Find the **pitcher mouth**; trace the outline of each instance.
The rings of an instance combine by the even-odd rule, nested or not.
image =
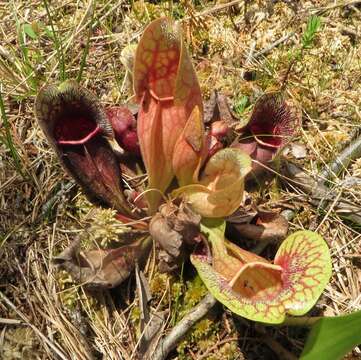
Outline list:
[[[99,126],[95,121],[90,118],[88,114],[81,112],[75,113],[68,111],[60,115],[58,119],[55,123],[53,133],[57,144],[62,145],[81,145],[87,142],[102,131]]]
[[[264,122],[265,123],[257,123],[253,124],[250,126],[250,130],[253,136],[255,137],[256,141],[262,145],[267,146],[273,148],[277,148],[281,146],[284,140],[282,135],[277,133],[278,132],[276,128],[272,123],[268,123]]]
[[[267,147],[277,149],[287,144],[297,128],[300,124],[297,113],[289,106],[281,94],[275,93],[270,93],[262,96],[255,105],[250,121],[247,126],[248,129],[255,139],[259,144]]]
[[[212,257],[210,249],[206,240],[203,240],[197,244],[192,254],[192,256],[196,256],[197,258],[210,264],[212,263]]]

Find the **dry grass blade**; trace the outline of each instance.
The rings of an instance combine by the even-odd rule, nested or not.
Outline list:
[[[43,342],[47,345],[48,345],[51,350],[62,359],[65,360],[67,359],[65,355],[61,350],[56,342],[52,341],[37,328],[37,327],[30,323],[30,322],[26,315],[21,312],[22,311],[17,310],[16,306],[2,293],[0,293],[0,295],[2,302],[17,314],[22,320],[25,323],[32,329],[39,338],[41,342]]]

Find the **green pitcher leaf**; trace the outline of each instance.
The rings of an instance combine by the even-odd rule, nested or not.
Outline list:
[[[332,272],[332,264],[328,246],[322,237],[314,232],[305,230],[299,231],[289,236],[281,245],[275,257],[274,263],[280,266],[284,269],[283,274],[284,289],[283,300],[284,305],[290,315],[302,315],[309,311],[315,304],[330,279]]]
[[[342,359],[344,355],[353,349],[357,345],[361,344],[361,311],[358,311],[348,315],[332,317],[326,317],[319,320],[313,325],[300,358],[302,360],[318,360],[324,358],[325,354],[327,354],[327,360],[335,360]]]
[[[287,313],[293,315],[301,315],[306,313],[315,303],[328,282],[331,275],[331,260],[328,247],[320,235],[309,231],[299,231],[289,236],[280,246],[273,264],[258,256],[242,249],[231,243],[219,233],[217,239],[214,230],[209,238],[212,244],[212,257],[198,251],[191,256],[191,260],[208,289],[215,297],[219,301],[235,313],[251,320],[267,323],[282,323]]]

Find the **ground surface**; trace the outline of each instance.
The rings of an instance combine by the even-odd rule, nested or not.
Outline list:
[[[361,122],[361,5],[359,1],[247,1],[237,1],[234,7],[227,6],[225,1],[137,2],[123,1],[52,1],[49,5],[51,22],[45,7],[46,1],[0,1],[0,89],[4,100],[8,123],[2,118],[1,137],[10,140],[14,147],[0,145],[0,292],[0,317],[5,318],[0,321],[0,357],[4,359],[137,359],[136,352],[139,312],[133,277],[120,288],[94,296],[85,293],[81,287],[75,286],[67,275],[56,271],[50,260],[86,229],[92,241],[106,241],[115,237],[119,227],[114,226],[111,212],[93,208],[65,175],[36,122],[33,109],[36,93],[43,84],[59,81],[62,62],[68,78],[76,77],[83,66],[82,58],[90,30],[89,52],[83,70],[82,83],[98,95],[104,104],[123,103],[130,96],[120,55],[123,46],[136,41],[147,23],[158,16],[167,15],[182,21],[185,37],[191,52],[205,98],[216,88],[227,94],[241,117],[247,117],[256,98],[264,91],[280,87],[290,63],[299,49],[306,24],[312,14],[321,17],[321,27],[310,47],[304,51],[288,75],[287,88],[289,97],[302,108],[304,126],[296,142],[305,146],[306,153],[297,160],[309,173],[314,173],[332,158],[354,134]],[[332,211],[325,213],[312,206],[298,191],[281,189],[278,182],[273,182],[258,196],[260,202],[274,203],[295,209],[297,213],[290,230],[305,228],[318,231],[327,240],[332,252],[333,276],[314,312],[329,315],[345,313],[361,308],[361,251],[359,229],[352,224],[343,221]],[[305,337],[305,330],[282,327],[278,329],[258,327],[233,317],[219,306],[195,327],[172,354],[170,359],[289,359],[291,355],[283,352],[284,347],[296,356],[301,352]],[[205,289],[189,267],[181,275],[159,275],[150,260],[147,269],[153,295],[152,306],[167,313],[166,332],[205,295]],[[361,188],[338,185],[334,191],[360,203]],[[346,176],[361,177],[361,160],[357,160],[335,182],[342,180]],[[288,38],[267,52],[259,53],[284,36]],[[62,42],[63,60],[56,50]],[[349,357],[357,358],[359,353],[357,349]],[[95,3],[94,17],[90,10]]]

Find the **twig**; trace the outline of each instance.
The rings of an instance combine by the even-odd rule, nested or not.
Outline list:
[[[20,320],[16,319],[0,318],[0,324],[11,325],[20,325],[24,323]]]
[[[260,333],[259,341],[263,342],[264,343],[276,354],[278,359],[283,360],[297,360],[297,357],[294,355],[289,351],[282,346],[279,342],[274,339],[269,335],[264,327],[264,325],[259,323],[255,323],[254,329],[259,335]]]
[[[310,203],[322,209],[327,211],[330,203],[332,203],[337,195],[334,191],[328,188],[321,182],[314,179],[300,168],[293,164],[286,162],[283,170],[288,178],[286,183],[291,183],[306,193],[310,195]],[[340,216],[344,217],[356,224],[361,225],[361,207],[354,203],[345,199],[340,198],[338,202],[334,204],[334,212]]]
[[[326,23],[336,27],[342,32],[343,32],[356,38],[357,38],[361,35],[355,30],[350,28],[343,25],[339,23],[337,23],[327,18],[321,17],[323,23]]]
[[[234,0],[224,4],[216,5],[215,7],[206,10],[195,14],[194,17],[200,17],[212,14],[212,13],[217,12],[217,13],[220,11],[228,8],[244,1],[245,0]],[[183,19],[182,20],[182,21],[191,19],[189,18],[191,17],[187,17]]]
[[[253,61],[254,57],[254,54],[256,43],[255,41],[252,41],[245,63],[244,67],[245,66],[247,66]]]
[[[348,167],[351,161],[361,157],[361,135],[358,135],[349,145],[345,147],[337,157],[330,164],[325,166],[317,176],[316,175],[317,180],[314,179],[305,172],[293,164],[285,162],[284,173],[287,177],[287,181],[311,195],[311,203],[329,212],[333,210],[339,215],[345,217],[356,224],[361,225],[361,207],[354,203],[341,198],[340,193],[337,194],[324,185],[332,176],[337,175]],[[328,204],[332,203],[331,208]]]
[[[273,352],[277,355],[280,360],[298,360],[296,359],[298,358],[285,348],[278,342],[276,340],[269,336],[262,336],[264,337],[260,337],[260,341],[264,342],[268,347],[272,349]]]
[[[353,6],[361,3],[361,0],[353,0],[349,1],[341,1],[331,5],[323,7],[316,8],[311,12],[315,13],[318,13],[326,11],[333,10],[339,7]]]
[[[216,304],[216,300],[211,294],[207,294],[201,301],[201,302],[194,307],[171,331],[163,340],[161,340],[154,352],[154,353],[151,359],[154,360],[165,360],[170,352],[175,348],[177,344],[180,340],[195,323],[207,314],[210,309]]]
[[[335,175],[337,176],[340,172],[348,167],[351,161],[361,157],[361,134],[356,139],[349,144],[336,158],[330,165],[324,167],[324,168],[319,175],[323,183],[328,180]]]
[[[290,32],[292,33],[287,34],[269,45],[258,52],[256,52],[253,56],[255,59],[259,57],[267,54],[276,47],[289,39],[295,35],[295,32]]]

